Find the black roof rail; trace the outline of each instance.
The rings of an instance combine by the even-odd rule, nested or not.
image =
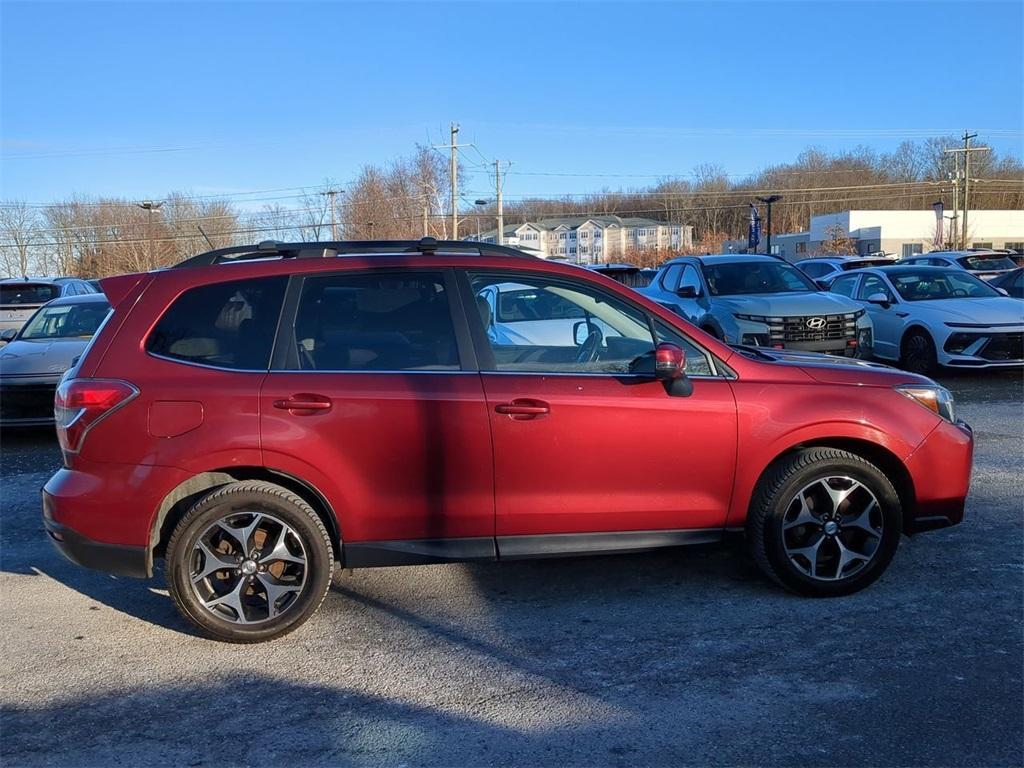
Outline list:
[[[269,240],[253,245],[228,247],[205,252],[176,264],[173,268],[187,268],[272,258],[324,258],[348,255],[391,255],[408,254],[433,255],[437,253],[468,254],[535,259],[535,257],[510,247],[472,241],[439,241],[432,237],[426,237],[416,240],[331,241],[285,243]]]

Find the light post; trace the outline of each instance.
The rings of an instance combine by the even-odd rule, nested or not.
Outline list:
[[[477,221],[477,242],[480,242],[481,238],[481,219],[483,206],[487,205],[489,201],[482,199],[478,199],[473,202],[478,212],[476,217]]]
[[[136,204],[140,208],[148,211],[147,224],[147,231],[149,258],[150,267],[155,266],[154,259],[153,220],[152,218],[154,211],[159,211],[163,204],[162,200],[158,202],[147,200]]]
[[[767,228],[766,251],[766,255],[772,255],[771,248],[772,224],[771,214],[772,204],[782,199],[782,195],[769,195],[771,196],[757,198],[758,201],[767,205]]]

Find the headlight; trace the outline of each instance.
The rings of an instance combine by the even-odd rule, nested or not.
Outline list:
[[[757,316],[745,314],[734,313],[734,317],[739,320],[742,320],[751,322],[766,323],[767,318],[763,316]]]
[[[898,392],[922,405],[951,423],[955,423],[954,399],[952,393],[945,388],[937,385],[900,385],[895,388]]]

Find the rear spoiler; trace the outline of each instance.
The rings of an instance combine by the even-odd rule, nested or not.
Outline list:
[[[112,308],[116,310],[121,302],[144,280],[150,276],[144,273],[133,273],[105,278],[100,281],[100,288],[106,296]]]

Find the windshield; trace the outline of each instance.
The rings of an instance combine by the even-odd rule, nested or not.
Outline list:
[[[53,284],[39,283],[27,283],[11,283],[0,285],[0,305],[12,306],[17,305],[39,305],[44,304],[59,296],[59,287]]]
[[[908,301],[933,300],[955,298],[987,298],[1002,295],[984,282],[969,274],[953,270],[943,270],[930,268],[917,271],[891,274],[890,279],[901,296]]]
[[[20,334],[19,338],[25,340],[72,338],[88,339],[92,337],[109,310],[109,305],[105,302],[89,302],[76,304],[65,304],[43,308],[32,317]]]
[[[976,271],[1007,270],[1016,268],[1016,263],[1007,257],[1002,257],[989,254],[989,255],[968,256],[962,257],[957,260],[965,269]]]
[[[745,261],[714,264],[705,264],[703,268],[711,293],[717,295],[811,292],[819,290],[800,270],[789,264],[781,261]]]

